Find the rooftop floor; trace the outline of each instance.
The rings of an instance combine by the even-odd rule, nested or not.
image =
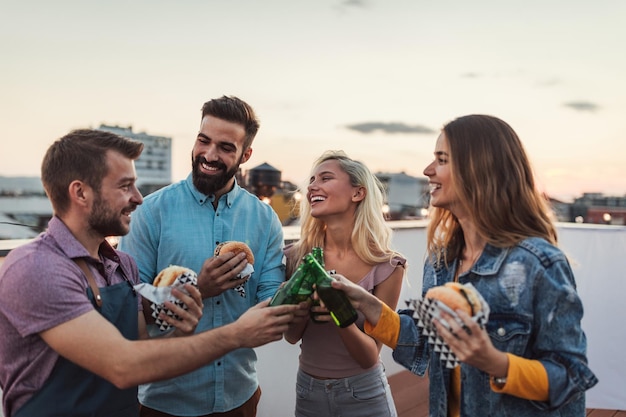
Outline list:
[[[399,417],[428,417],[428,381],[427,377],[420,377],[408,371],[402,371],[393,375],[388,378],[394,400]],[[626,410],[587,409],[586,417],[626,417]]]

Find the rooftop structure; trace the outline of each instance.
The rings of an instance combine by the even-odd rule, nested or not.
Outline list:
[[[388,207],[388,218],[394,220],[426,217],[422,211],[428,207],[429,203],[429,192],[428,179],[424,177],[415,177],[408,175],[403,172],[397,173],[391,173],[379,172],[375,174],[384,186],[386,198],[386,203]]]
[[[622,225],[626,224],[626,196],[609,196],[599,193],[584,193],[582,197],[576,198],[571,206],[571,220],[580,223],[590,223],[603,224]]]
[[[142,154],[135,162],[135,166],[138,179],[137,183],[138,187],[144,195],[148,194],[171,183],[172,171],[172,138],[163,136],[150,135],[144,132],[133,132],[132,126],[124,127],[101,124],[97,130],[110,132],[124,137],[142,142],[144,146]]]

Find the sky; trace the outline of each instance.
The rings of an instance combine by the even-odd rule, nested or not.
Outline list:
[[[307,180],[312,162],[326,149],[341,149],[367,164],[373,172],[401,172],[422,178],[424,167],[432,160],[435,142],[442,126],[457,117],[477,113],[494,115],[508,122],[521,138],[532,161],[541,190],[566,202],[589,192],[626,196],[626,24],[626,1],[620,0],[429,0],[178,0],[94,0],[0,0],[0,176],[38,176],[42,157],[52,142],[75,128],[95,128],[102,124],[132,126],[133,131],[173,138],[173,182],[186,177],[190,169],[190,153],[199,128],[202,103],[223,95],[236,95],[254,107],[262,123],[249,161],[241,167],[246,171],[266,162],[283,172],[281,179],[299,184]]]

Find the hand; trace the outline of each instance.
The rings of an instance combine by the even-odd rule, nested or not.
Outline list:
[[[444,312],[442,313],[445,324],[435,318],[433,321],[438,334],[448,345],[459,360],[469,365],[477,368],[490,375],[505,376],[508,370],[508,358],[506,354],[498,350],[494,347],[486,330],[478,325],[468,314],[461,310],[456,310],[459,321],[450,315]]]
[[[342,291],[347,295],[350,301],[355,309],[360,309],[361,304],[368,302],[368,299],[374,296],[362,287],[354,283],[342,275],[338,274],[333,274],[332,276],[334,279],[331,284],[333,287]]]
[[[168,323],[176,329],[170,335],[177,336],[189,335],[194,333],[198,323],[203,314],[203,304],[200,292],[194,285],[187,283],[183,288],[190,294],[187,294],[179,289],[174,287],[172,289],[172,295],[183,303],[187,308],[186,310],[170,301],[165,301],[164,306],[173,312],[176,316],[170,316],[161,311],[159,318]]]
[[[316,291],[315,291],[312,296],[314,302],[313,303],[310,308],[310,314],[312,321],[319,324],[333,321],[328,310]]]
[[[311,306],[311,301],[307,300],[302,302],[297,305],[298,308],[294,311],[293,315],[293,319],[289,322],[289,326],[298,326],[309,321]]]
[[[376,326],[382,312],[383,302],[375,296],[360,286],[350,281],[350,280],[339,274],[336,274],[332,277],[336,279],[331,283],[332,287],[342,291],[347,295],[354,308],[362,312],[368,322],[375,326]]]
[[[242,252],[237,254],[227,253],[206,259],[197,277],[198,286],[203,298],[207,298],[216,296],[229,289],[235,288],[237,285],[245,283],[248,278],[236,279],[237,275],[244,269],[247,264],[245,253]]]
[[[296,343],[301,339],[302,335],[308,324],[310,316],[311,301],[312,300],[308,299],[302,302],[297,305],[297,308],[294,312],[294,316],[292,320],[288,323],[288,330],[284,332],[284,337],[286,341],[292,344]]]
[[[238,328],[236,333],[240,338],[240,346],[245,347],[252,348],[264,345],[268,343],[282,339],[284,331],[287,331],[289,323],[294,320],[295,313],[300,307],[300,305],[284,305],[269,307],[269,299],[254,306],[249,309],[233,323]]]

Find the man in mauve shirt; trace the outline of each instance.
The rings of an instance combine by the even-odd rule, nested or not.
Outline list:
[[[177,329],[165,337],[147,340],[146,324],[141,307],[141,298],[132,287],[139,282],[137,267],[130,256],[114,249],[105,240],[105,236],[119,236],[128,233],[132,212],[144,201],[137,188],[134,161],[141,153],[144,145],[107,132],[77,129],[57,141],[48,149],[42,164],[42,182],[55,211],[46,231],[29,243],[11,251],[0,268],[0,385],[3,392],[4,417],[99,416],[135,417],[139,415],[136,385],[180,375],[205,365],[235,349],[255,347],[281,338],[296,306],[266,307],[268,301],[255,305],[233,323],[205,332],[192,335],[202,315],[202,299],[199,291],[188,283],[185,287],[189,294],[173,289],[172,294],[188,306],[188,310],[166,303],[180,318],[160,317]],[[244,266],[239,259],[227,253],[213,267],[237,274]]]

